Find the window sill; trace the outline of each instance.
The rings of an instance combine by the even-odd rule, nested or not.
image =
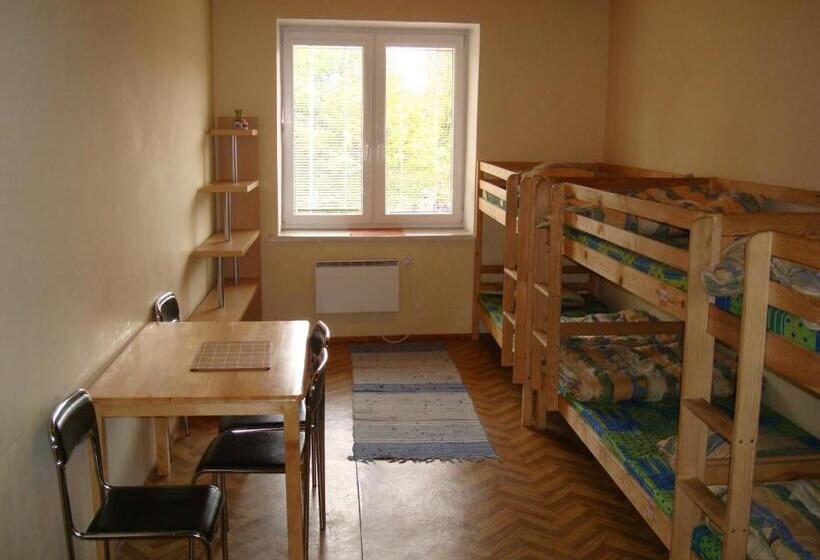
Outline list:
[[[280,231],[278,235],[273,234],[268,237],[269,242],[295,241],[302,240],[365,239],[446,239],[450,240],[457,239],[473,239],[473,233],[464,228],[443,228],[441,229],[353,229],[331,230],[313,230],[305,229]]]

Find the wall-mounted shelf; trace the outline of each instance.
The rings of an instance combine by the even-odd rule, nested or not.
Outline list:
[[[234,129],[228,128],[226,129],[215,129],[208,131],[211,136],[258,136],[258,129]]]
[[[189,321],[239,321],[244,318],[254,299],[259,291],[260,283],[258,279],[241,279],[239,285],[225,285],[225,298],[223,307],[219,306],[219,296],[216,288],[212,289],[203,301],[190,317]]]
[[[259,225],[258,164],[257,117],[248,118],[250,129],[232,128],[234,119],[227,117],[218,117],[215,128],[207,132],[213,138],[214,156],[214,182],[204,186],[200,190],[205,193],[214,194],[217,202],[217,226],[222,228],[194,249],[193,256],[197,257],[214,258],[216,265],[216,287],[201,305],[215,305],[215,309],[227,310],[219,316],[234,317],[229,310],[246,305],[239,317],[248,309],[244,299],[252,300],[259,291],[255,288],[249,298],[240,277],[257,279],[261,276],[259,251],[255,251],[240,265],[239,258],[245,257],[260,237]],[[233,280],[233,288],[226,287],[226,258],[232,259],[232,273],[227,276]],[[226,297],[238,300],[226,302]]]
[[[225,241],[225,237],[223,232],[216,232],[209,238],[195,249],[193,255],[199,257],[242,257],[248,252],[254,243],[260,237],[260,230],[235,230],[231,232],[231,237],[230,241]]]
[[[259,184],[258,179],[253,181],[240,181],[235,183],[230,181],[224,182],[216,182],[206,185],[200,189],[202,192],[211,194],[218,193],[248,193],[257,188]]]

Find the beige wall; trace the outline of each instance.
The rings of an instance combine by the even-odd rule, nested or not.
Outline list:
[[[634,166],[820,189],[820,1],[806,0],[612,0],[611,15],[606,141],[606,160]],[[820,436],[820,420],[816,417],[817,401],[773,376],[765,397],[768,402]]]
[[[470,328],[473,240],[410,240],[271,241],[268,237],[276,232],[276,23],[277,18],[308,18],[479,23],[481,45],[477,151],[480,159],[595,160],[603,155],[608,4],[605,0],[569,1],[488,0],[465,2],[458,0],[422,0],[411,2],[268,0],[215,0],[214,30],[215,112],[224,116],[237,107],[260,117],[260,152],[262,203],[264,317],[274,319],[314,317],[313,263],[320,258],[412,257],[413,265],[403,268],[401,311],[395,314],[339,315],[324,317],[338,335],[469,332]]]
[[[208,179],[209,157],[205,132],[211,116],[210,51],[210,9],[207,1],[195,0],[31,1],[0,4],[0,224],[0,249],[5,257],[0,294],[3,318],[0,327],[0,450],[0,542],[4,559],[64,558],[62,527],[54,468],[47,445],[46,420],[56,402],[79,386],[87,386],[148,319],[151,302],[162,290],[175,289],[186,309],[203,298],[208,286],[206,263],[188,260],[189,250],[208,235],[212,227],[211,202],[195,192]],[[142,483],[152,460],[149,432],[145,423],[119,421],[110,426],[111,464],[114,482]],[[87,457],[81,452],[71,466],[81,512],[88,509]]]
[[[611,8],[609,83],[606,140],[606,160],[624,164],[820,189],[820,32],[820,1],[803,0],[613,0]]]

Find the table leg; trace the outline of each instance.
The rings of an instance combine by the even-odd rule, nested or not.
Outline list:
[[[168,476],[170,472],[170,448],[169,425],[168,418],[162,417],[155,417],[153,420],[155,445],[156,463],[155,467],[156,471],[159,476]]]
[[[285,446],[287,527],[288,537],[288,558],[292,560],[304,560],[303,533],[302,488],[301,477],[299,439],[300,435],[298,405],[295,401],[287,406],[284,416]]]
[[[93,511],[97,511],[101,507],[102,501],[102,494],[96,470],[96,464],[92,447],[89,444],[89,458]],[[108,473],[108,468],[107,445],[105,418],[97,411],[96,417],[98,428],[100,453],[102,461],[103,476],[107,479]],[[103,560],[106,558],[105,549],[105,545],[103,541],[98,541],[95,546],[97,560]]]

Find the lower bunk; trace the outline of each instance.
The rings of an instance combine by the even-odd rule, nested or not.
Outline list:
[[[569,395],[563,395],[559,402],[559,412],[613,479],[666,546],[670,546],[675,484],[674,464],[679,407],[677,400],[604,402],[581,402]],[[749,558],[770,560],[820,559],[820,480],[791,480],[779,482],[763,482],[754,486],[752,515],[747,551]],[[758,449],[758,461],[762,479],[766,477],[766,463],[778,464],[784,456],[796,461],[803,457],[809,460],[820,451],[819,440],[767,407],[763,407],[761,414],[761,433]],[[716,434],[710,434],[706,477],[717,496],[725,495],[725,487],[718,483],[725,481],[729,458],[728,443]],[[721,556],[722,535],[708,525],[701,525],[694,531],[692,542],[693,557],[708,560],[719,560]],[[716,398],[713,402],[728,412],[732,409],[732,398]]]
[[[515,317],[509,312],[505,312],[503,308],[503,296],[501,291],[482,291],[478,297],[479,319],[501,348],[505,347],[504,334],[504,321],[511,322],[514,327]],[[562,317],[569,318],[576,318],[595,313],[603,313],[607,310],[606,306],[590,294],[580,294],[565,288],[562,292]]]

